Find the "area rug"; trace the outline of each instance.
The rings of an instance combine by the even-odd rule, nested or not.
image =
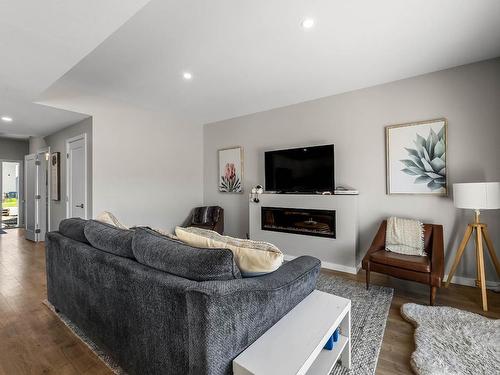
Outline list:
[[[367,291],[364,283],[354,282],[341,277],[320,274],[316,289],[350,299],[351,299],[351,355],[352,369],[348,370],[337,364],[330,374],[337,375],[374,375],[384,333],[388,312],[392,301],[393,289],[374,285]],[[118,365],[62,313],[56,313],[51,303],[46,300],[42,302],[93,352],[117,375],[127,375]]]
[[[341,277],[320,274],[316,289],[346,298],[351,299],[351,370],[347,370],[338,363],[337,363],[330,374],[337,375],[371,375],[375,374],[378,359],[383,339],[387,318],[393,295],[393,289],[374,285],[370,285],[370,289],[366,290],[365,284],[345,279]]]
[[[99,357],[101,361],[105,363],[112,372],[117,375],[127,375],[127,373],[109,356],[96,345],[86,334],[73,323],[63,314],[59,312],[56,312],[54,307],[48,300],[44,300],[41,302],[62,321],[72,332],[76,336],[95,354]]]
[[[401,308],[401,314],[403,318],[415,326],[415,343],[416,349],[411,358],[411,364],[414,371],[419,375],[492,374],[500,374],[500,320],[489,319],[478,314],[472,313],[449,307],[438,307],[424,306],[407,302]]]

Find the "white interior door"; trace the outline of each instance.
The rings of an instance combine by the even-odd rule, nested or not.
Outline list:
[[[49,207],[48,203],[49,195],[49,187],[48,162],[46,156],[49,150],[40,150],[37,154],[25,155],[25,221],[26,225],[25,238],[36,242],[44,240],[46,232],[50,230],[49,225]]]
[[[78,217],[87,219],[87,189],[86,142],[86,135],[82,135],[77,137],[67,140],[67,217]]]
[[[49,194],[48,190],[49,186],[48,159],[46,156],[47,152],[44,151],[37,154],[37,191],[36,195],[37,219],[37,241],[44,241],[46,232],[49,231],[48,225],[49,221]]]

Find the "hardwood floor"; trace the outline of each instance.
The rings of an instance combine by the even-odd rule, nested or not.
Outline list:
[[[9,230],[7,234],[0,235],[0,375],[45,374],[113,374],[110,370],[83,344],[40,302],[46,298],[45,259],[43,243],[36,245],[22,238],[22,230]],[[395,289],[377,369],[377,374],[412,374],[409,363],[411,353],[414,349],[413,338],[413,328],[401,318],[399,311],[401,305],[407,302],[414,302],[424,304],[428,303],[428,288],[422,285],[395,279],[372,273],[372,284],[391,286]],[[440,305],[447,305],[475,312],[482,313],[480,306],[480,294],[478,289],[454,285],[447,289],[441,288],[438,292],[436,303]],[[488,291],[490,311],[484,314],[489,317],[500,318],[500,294]],[[325,272],[364,282],[364,273],[350,275],[329,271]]]

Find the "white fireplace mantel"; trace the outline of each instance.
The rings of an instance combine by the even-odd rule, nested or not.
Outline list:
[[[258,195],[260,202],[256,203],[249,199],[249,221],[250,239],[266,241],[274,244],[284,252],[285,258],[289,260],[302,255],[310,255],[320,259],[324,268],[356,274],[359,269],[356,259],[358,244],[358,195],[313,195],[291,194],[273,194],[266,193]],[[261,207],[277,207],[332,210],[336,210],[336,239],[306,235],[262,230],[261,225]]]

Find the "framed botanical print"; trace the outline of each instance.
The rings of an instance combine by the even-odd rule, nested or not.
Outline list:
[[[60,201],[60,152],[53,152],[50,157],[51,188],[51,200],[56,201]]]
[[[443,118],[431,120],[389,126],[385,127],[386,137],[386,158],[387,194],[422,194],[447,195],[448,191],[447,166],[447,120]]]
[[[243,175],[243,151],[241,147],[232,147],[234,148],[229,148],[218,150],[219,167],[218,184],[218,188],[220,192],[229,193],[242,193],[243,191],[242,181]]]

